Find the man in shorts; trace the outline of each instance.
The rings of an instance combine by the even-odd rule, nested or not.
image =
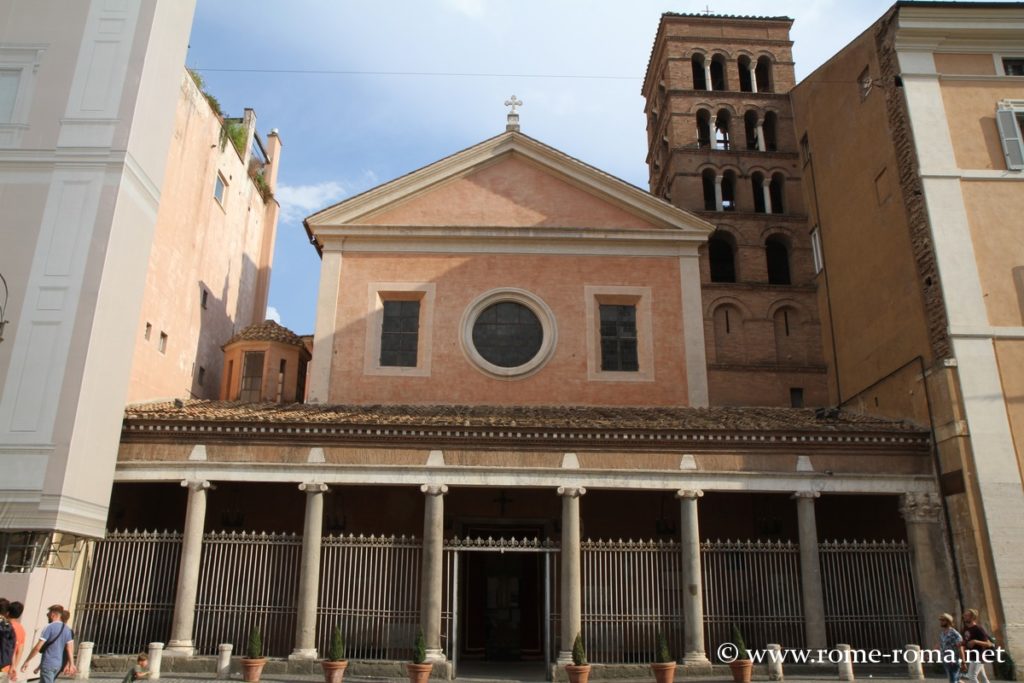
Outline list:
[[[59,674],[73,675],[77,672],[73,662],[73,635],[71,630],[62,619],[64,608],[60,605],[52,605],[47,612],[48,624],[42,631],[37,642],[22,665],[21,670],[25,672],[29,661],[33,659],[35,655],[41,653],[42,657],[40,663],[40,683],[53,683]]]

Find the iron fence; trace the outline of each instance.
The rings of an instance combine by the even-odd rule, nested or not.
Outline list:
[[[582,596],[582,632],[589,659],[608,663],[647,663],[655,661],[657,633],[664,633],[672,652],[683,653],[683,625],[681,568],[682,558],[680,543],[660,541],[588,541],[581,542]]]
[[[819,547],[828,646],[833,647],[838,643],[847,643],[856,648],[890,650],[903,648],[907,643],[920,643],[918,614],[908,546],[904,541],[843,541],[824,541]]]
[[[193,638],[197,654],[216,655],[218,643],[232,643],[236,653],[245,654],[250,630],[255,626],[260,627],[265,656],[286,656],[293,651],[297,607],[296,603],[301,555],[301,537],[295,534],[244,532],[215,532],[204,535],[201,554],[201,564]]]
[[[320,653],[328,653],[331,634],[335,625],[340,626],[346,641],[346,656],[351,659],[410,659],[419,621],[421,541],[412,536],[367,536],[343,535],[325,537],[322,544],[317,633],[317,645]]]
[[[738,628],[748,647],[762,648],[769,643],[778,643],[787,648],[804,648],[804,621],[799,570],[799,546],[789,541],[715,541],[701,542],[701,560],[703,581],[705,644],[709,656],[713,657],[719,644],[733,641],[732,627]]]
[[[111,531],[105,539],[88,544],[80,598],[76,608],[79,639],[95,642],[95,653],[124,653],[144,651],[150,641],[165,639],[169,634],[172,620],[182,535],[177,532],[141,531]]]

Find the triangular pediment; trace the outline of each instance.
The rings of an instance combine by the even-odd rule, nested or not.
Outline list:
[[[681,231],[696,239],[705,239],[714,226],[642,190],[518,132],[507,132],[307,217],[306,224],[312,235],[335,233],[344,226],[366,226],[488,228],[560,228],[629,231]]]

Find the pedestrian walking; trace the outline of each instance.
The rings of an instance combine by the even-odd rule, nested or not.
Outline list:
[[[0,598],[0,681],[14,681],[18,678],[15,666],[14,654],[16,649],[16,632],[9,619],[9,612],[10,602],[5,598]]]
[[[980,680],[989,683],[982,656],[984,652],[994,648],[994,642],[989,634],[978,622],[979,612],[975,609],[967,609],[963,615],[963,637],[967,666],[967,670],[960,679],[976,683]]]
[[[73,659],[73,632],[63,620],[65,616],[65,611],[62,605],[52,605],[47,612],[48,624],[41,632],[39,638],[20,669],[24,672],[27,668],[28,664],[37,654],[42,654],[39,669],[41,683],[53,683],[58,675],[74,675],[77,671]]]
[[[939,637],[939,648],[943,666],[951,683],[958,683],[961,675],[961,664],[963,660],[963,639],[960,633],[953,627],[954,621],[952,615],[944,612],[939,618],[939,624],[941,629]]]

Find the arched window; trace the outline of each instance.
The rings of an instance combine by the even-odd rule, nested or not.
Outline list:
[[[701,108],[697,113],[696,119],[698,142],[699,147],[704,148],[711,147],[712,143],[711,136],[711,115],[709,111]]]
[[[694,90],[708,90],[708,86],[705,74],[705,57],[701,54],[694,54],[691,59],[693,83]]]
[[[728,89],[726,65],[726,61],[724,55],[717,54],[713,56],[710,66],[711,78],[711,90],[718,91],[724,91]]]
[[[728,110],[723,109],[718,112],[715,121],[715,132],[716,136],[715,143],[715,148],[721,150],[728,150],[730,147],[730,114]]]
[[[735,191],[736,185],[736,175],[734,171],[730,170],[726,170],[723,175],[721,190],[722,194],[722,210],[727,211],[736,211],[736,195]]]
[[[762,130],[765,140],[765,146],[767,151],[777,151],[777,114],[770,111],[766,113],[762,128]]]
[[[714,309],[713,318],[715,345],[715,363],[742,363],[744,359],[744,336],[743,319],[741,311],[733,305],[725,304]]]
[[[791,284],[789,256],[789,249],[784,239],[778,236],[773,236],[766,239],[765,246],[768,280],[769,284],[784,285]]]
[[[711,169],[705,169],[702,174],[702,183],[704,203],[705,210],[710,211],[715,211],[718,209],[716,200],[715,185],[715,172]]]
[[[805,353],[799,332],[801,322],[797,311],[789,306],[783,306],[776,311],[773,317],[773,321],[776,356],[776,361],[781,364],[799,364],[804,362]]]
[[[771,212],[780,214],[785,213],[784,198],[784,193],[785,181],[784,176],[780,173],[774,173],[771,179],[770,186]]]
[[[751,186],[753,198],[754,211],[758,213],[766,213],[766,208],[765,199],[763,190],[764,176],[761,172],[756,172],[751,175]]]
[[[758,92],[773,92],[772,73],[772,64],[770,58],[766,56],[762,56],[758,58],[755,68],[755,75]]]
[[[732,238],[726,233],[717,230],[708,240],[708,250],[711,282],[736,282],[735,255],[735,246]]]
[[[741,55],[738,60],[739,79],[740,89],[743,92],[752,92],[751,69],[751,61],[749,57],[745,55]]]
[[[757,119],[757,112],[753,110],[749,110],[744,115],[744,125],[746,141],[748,150],[758,150],[756,131]]]

